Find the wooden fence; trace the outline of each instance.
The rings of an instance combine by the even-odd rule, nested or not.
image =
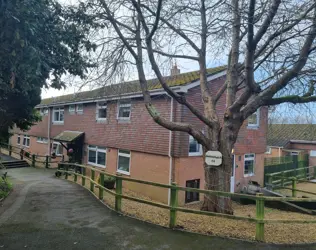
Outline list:
[[[103,200],[104,191],[115,197],[115,209],[117,212],[121,212],[122,203],[122,199],[125,199],[162,208],[169,210],[169,228],[175,228],[177,223],[177,212],[179,211],[183,212],[210,216],[214,216],[231,219],[238,220],[248,221],[256,223],[255,238],[258,241],[264,241],[264,228],[265,224],[278,223],[316,223],[316,220],[279,220],[265,219],[264,212],[265,201],[295,201],[316,202],[316,199],[304,198],[280,197],[266,197],[259,193],[255,196],[243,194],[223,192],[219,191],[207,190],[177,186],[175,182],[170,185],[135,179],[118,175],[113,175],[99,169],[93,168],[83,165],[67,163],[59,163],[57,172],[65,174],[65,179],[68,179],[68,175],[74,175],[74,181],[77,182],[79,177],[82,181],[82,185],[85,186],[87,179],[90,183],[89,189],[92,193],[97,186],[99,189],[99,199]],[[256,202],[256,218],[251,218],[247,217],[216,213],[212,212],[195,210],[192,209],[179,207],[177,203],[177,199],[178,191],[196,192],[208,195],[213,195],[227,197],[235,197],[253,200]],[[170,190],[170,196],[169,205],[159,203],[134,197],[129,196],[122,193],[123,182],[131,182],[163,188]],[[115,178],[115,191],[113,191],[104,187],[104,182],[105,176],[110,176]],[[99,184],[96,180],[95,173],[99,173]],[[91,176],[86,175],[87,169],[91,170]]]
[[[265,158],[264,163],[264,184],[267,185],[268,183],[268,178],[267,176],[271,174],[290,170],[301,170],[302,175],[303,174],[305,170],[307,175],[309,170],[310,169],[307,169],[309,163],[309,159],[308,155],[304,155],[300,156],[291,156],[277,157]],[[291,177],[295,177],[296,172],[292,171],[293,172],[288,172],[288,175],[293,174]]]
[[[45,168],[49,168],[50,164],[54,163],[58,163],[61,161],[54,160],[51,156],[45,155],[38,155],[26,150],[25,148],[13,146],[9,144],[0,143],[0,152],[7,155],[12,156],[13,156],[22,160],[26,160],[27,162],[31,164],[32,167],[41,166],[45,166]]]

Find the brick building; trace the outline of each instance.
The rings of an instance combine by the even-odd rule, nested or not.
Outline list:
[[[316,166],[316,124],[268,124],[267,148],[266,157],[279,157],[293,155],[302,155],[309,154],[309,166]]]
[[[10,143],[15,146],[27,147],[30,152],[42,155],[56,153],[57,157],[67,154],[61,143],[75,150],[77,156],[76,161],[104,169],[111,173],[120,173],[134,178],[163,183],[177,182],[181,186],[204,188],[204,172],[201,146],[188,134],[181,132],[172,132],[156,124],[146,110],[138,82],[130,82],[107,86],[94,90],[42,100],[41,104],[37,106],[43,117],[42,121],[34,126],[28,131],[24,132],[15,130]],[[261,108],[249,118],[241,128],[234,150],[234,161],[231,191],[239,191],[250,179],[255,180],[262,184],[264,155],[266,149],[267,109]],[[158,81],[154,79],[149,81],[149,89],[155,106],[163,117],[172,121],[190,122],[200,129],[204,129],[204,124],[191,114],[189,110],[169,97],[161,87]],[[178,93],[186,95],[187,99],[203,112],[199,82],[199,73],[195,71],[181,74],[174,74],[166,78],[167,83]],[[164,202],[168,202],[168,191],[157,187],[148,187],[144,189],[142,185],[130,182],[128,188],[135,191],[140,192],[154,199]],[[211,91],[216,92],[225,81],[226,72],[224,67],[208,68],[208,80]],[[179,192],[180,203],[188,202],[200,199],[196,194]],[[221,117],[225,110],[225,92],[217,104],[217,111]]]

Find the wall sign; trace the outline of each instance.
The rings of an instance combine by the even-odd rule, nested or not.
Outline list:
[[[214,166],[218,166],[222,164],[222,153],[218,151],[207,151],[205,157],[205,163],[208,165]]]

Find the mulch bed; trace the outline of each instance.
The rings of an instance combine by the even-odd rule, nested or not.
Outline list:
[[[255,240],[255,223],[251,222],[231,219],[221,218],[213,216],[200,215],[178,212],[177,215],[177,228],[204,234],[244,239],[249,240]],[[265,224],[265,241],[271,243],[285,243],[292,244],[316,242],[316,224],[300,224],[294,223],[292,224],[278,223],[276,224]],[[122,212],[130,216],[146,221],[166,227],[169,225],[169,210],[160,208],[123,199],[122,204]],[[308,215],[299,213],[282,211],[275,209],[265,208],[265,219],[285,219],[289,220],[293,219],[312,220],[316,220],[316,216]],[[255,205],[242,205],[233,202],[234,215],[255,218],[256,210]],[[105,192],[103,202],[113,209],[115,202],[115,197]],[[144,196],[123,188],[123,194],[144,199],[151,200],[150,198]],[[193,209],[199,209],[200,204],[197,203],[184,206]],[[89,181],[86,181],[85,187],[89,189]],[[95,195],[98,195],[99,190],[95,188]],[[81,178],[78,178],[77,183],[81,184]],[[69,177],[68,180],[73,180],[73,177]]]

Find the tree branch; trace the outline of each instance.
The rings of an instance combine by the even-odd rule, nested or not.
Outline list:
[[[305,96],[307,97],[295,95],[290,95],[292,96],[288,96],[277,98],[273,98],[265,102],[266,105],[271,106],[280,104],[285,103],[294,103],[292,104],[306,103],[316,101],[316,96]]]

